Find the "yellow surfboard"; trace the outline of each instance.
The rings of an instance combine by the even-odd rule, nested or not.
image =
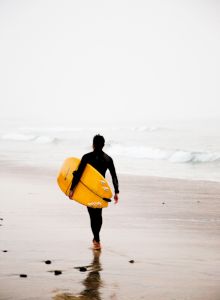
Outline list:
[[[87,164],[78,184],[77,185],[74,190],[74,193],[72,199],[86,206],[94,208],[104,208],[108,206],[108,202],[112,196],[112,192],[110,187],[108,183],[104,177],[94,168],[91,165]],[[80,162],[80,159],[72,157],[66,159],[63,164],[59,173],[57,179],[58,184],[61,189],[68,197],[73,177],[73,172],[77,170]]]

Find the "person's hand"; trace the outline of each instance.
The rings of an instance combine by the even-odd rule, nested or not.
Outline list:
[[[70,190],[69,194],[69,198],[72,199],[74,191],[72,190]]]
[[[118,194],[115,194],[114,196],[114,200],[115,202],[113,203],[117,204],[119,199]]]

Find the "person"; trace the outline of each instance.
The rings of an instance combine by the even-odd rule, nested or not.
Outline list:
[[[96,134],[93,139],[93,151],[83,155],[77,171],[75,171],[69,194],[69,198],[72,198],[74,191],[74,189],[80,180],[80,179],[87,164],[91,165],[99,172],[105,177],[106,171],[109,170],[112,178],[112,182],[114,187],[114,193],[115,191],[114,198],[115,204],[117,204],[119,199],[119,185],[118,180],[115,169],[113,159],[102,150],[105,144],[105,140],[103,136]],[[101,250],[100,236],[100,232],[102,225],[102,208],[95,208],[87,207],[90,218],[90,222],[91,228],[93,235],[93,250]]]

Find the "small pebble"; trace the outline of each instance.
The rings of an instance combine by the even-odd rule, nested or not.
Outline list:
[[[80,267],[79,270],[81,272],[86,272],[87,270],[87,268],[85,267]]]
[[[3,250],[4,251],[1,251],[5,253],[9,251],[7,250]]]
[[[63,272],[59,270],[55,270],[54,273],[54,275],[58,276],[56,275],[61,275],[62,273]]]
[[[20,274],[20,277],[23,278],[27,278],[27,275],[25,274]]]
[[[161,204],[165,205],[167,203],[164,202]]]
[[[3,218],[0,218],[0,221],[3,221]]]
[[[46,264],[51,264],[51,261],[50,260],[46,260],[45,263]]]
[[[129,263],[134,263],[134,260],[130,260]]]

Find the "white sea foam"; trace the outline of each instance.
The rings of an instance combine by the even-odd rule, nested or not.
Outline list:
[[[1,136],[1,139],[6,140],[18,142],[33,142],[40,143],[44,144],[53,143],[57,141],[58,141],[58,139],[54,137],[46,136],[39,136],[31,134],[15,133],[9,133]]]
[[[12,133],[8,133],[1,136],[1,138],[5,140],[18,141],[31,141],[35,139],[36,137],[35,135],[29,134]]]
[[[163,149],[157,148],[153,148],[142,146],[123,146],[119,144],[113,144],[108,148],[108,152],[112,155],[116,155],[129,157],[134,158],[145,158],[151,160],[167,160],[174,163],[192,163],[190,162],[200,163],[220,161],[220,153],[214,152],[196,152],[176,149],[172,150]]]
[[[19,130],[27,132],[58,132],[77,132],[85,130],[84,128],[80,127],[20,127]]]
[[[91,151],[91,144],[93,135],[98,132],[104,135],[106,139],[105,151],[113,157],[118,172],[131,174],[181,178],[212,180],[220,181],[219,169],[220,161],[220,143],[218,126],[212,127],[203,127],[198,130],[191,126],[182,128],[169,123],[163,124],[138,124],[116,124],[115,127],[101,126],[98,128],[93,127],[69,126],[56,126],[51,127],[47,126],[22,126],[20,123],[15,126],[10,125],[1,127],[0,138],[1,149],[0,154],[2,160],[25,162],[35,165],[56,166],[64,159],[64,156],[76,156],[80,157],[85,153]]]
[[[57,138],[46,136],[39,136],[35,138],[34,142],[42,144],[49,144],[57,142],[58,140]]]
[[[115,155],[122,156],[130,158],[138,158],[136,159],[144,158],[150,160],[165,160],[174,163],[198,163],[215,162],[220,161],[220,152],[193,151],[181,149],[174,149],[154,147],[148,147],[144,145],[135,146],[129,145],[125,145],[118,143],[111,142],[111,143],[106,144],[106,149],[110,155]],[[43,144],[54,144],[58,142],[65,141],[65,137],[61,138],[62,135],[53,136],[49,134],[48,135],[31,133],[19,133],[8,133],[1,136],[1,139],[6,140],[17,142],[25,142]],[[74,140],[67,138],[73,145],[75,147],[74,142],[75,144],[76,140]],[[77,147],[80,147],[79,141],[77,139]]]

